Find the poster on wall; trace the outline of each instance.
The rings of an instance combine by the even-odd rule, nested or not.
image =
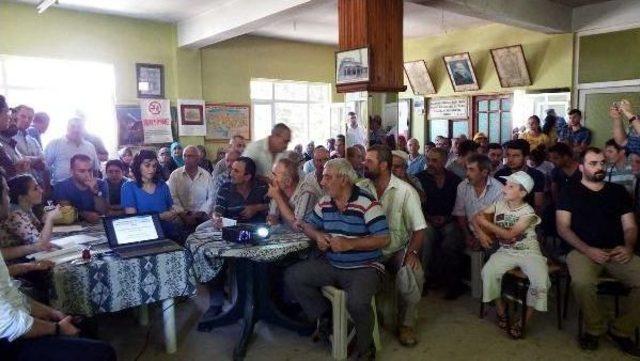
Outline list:
[[[144,144],[144,136],[141,115],[141,109],[139,105],[116,105],[116,116],[118,124],[118,146],[138,146]]]
[[[249,140],[251,136],[250,129],[250,125],[251,117],[249,105],[227,104],[207,104],[205,107],[206,133],[205,138],[211,140],[227,140],[236,135],[240,135]]]
[[[204,100],[186,100],[180,99],[177,101],[178,107],[178,128],[180,136],[202,136],[206,135],[206,128],[204,120]]]
[[[469,97],[449,97],[447,98],[431,98],[429,102],[428,119],[467,119],[469,116],[468,110],[469,106]]]
[[[140,105],[142,116],[142,124],[144,136],[144,143],[147,144],[168,143],[173,141],[171,122],[171,116],[170,103],[168,99],[140,99]]]

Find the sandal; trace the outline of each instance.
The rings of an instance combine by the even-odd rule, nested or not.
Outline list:
[[[507,313],[503,314],[504,315],[497,314],[497,324],[500,329],[506,332],[509,332],[509,318]]]
[[[511,338],[515,340],[524,338],[523,337],[523,333],[522,322],[518,321],[511,325],[511,326],[508,333]]]

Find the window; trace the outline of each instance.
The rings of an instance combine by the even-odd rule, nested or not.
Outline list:
[[[429,121],[429,141],[435,142],[436,137],[441,136],[450,138],[459,137],[460,135],[464,135],[470,138],[469,129],[469,123],[468,119],[457,119],[453,120],[441,119],[433,119]]]
[[[87,131],[101,138],[109,152],[114,156],[117,146],[115,107],[115,81],[114,70],[111,64],[38,58],[0,55],[0,93],[5,95],[10,107],[24,104],[33,107],[36,112],[43,111],[49,114],[51,120],[49,128],[41,138],[45,146],[52,139],[63,136],[66,132],[67,120],[74,116],[83,116],[86,120]]]
[[[316,83],[279,80],[253,79],[250,84],[253,113],[252,126],[252,139],[260,139],[269,135],[272,127],[278,123],[284,123],[292,129],[292,137],[290,148],[298,144],[306,145],[309,141],[314,141],[316,145],[324,144],[327,138],[336,135],[340,128],[339,120],[344,118],[336,114],[336,120],[332,122],[331,89],[331,83]]]
[[[501,144],[511,139],[512,127],[512,122],[511,109],[512,99],[510,95],[499,95],[497,96],[478,96],[474,98],[474,111],[475,131],[485,133],[488,137],[490,142]]]

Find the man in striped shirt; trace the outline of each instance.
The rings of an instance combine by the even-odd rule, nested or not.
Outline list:
[[[372,337],[374,317],[370,302],[378,289],[384,268],[380,261],[382,257],[382,249],[389,244],[389,230],[384,211],[373,196],[354,185],[357,175],[348,161],[342,158],[327,161],[324,169],[321,184],[327,193],[299,225],[316,244],[323,256],[301,262],[289,268],[285,276],[285,281],[309,318],[318,322],[318,329],[322,332],[323,326],[327,327],[331,309],[321,292],[323,286],[334,285],[344,290],[347,294],[347,309],[355,324],[356,331],[358,359],[369,360],[376,358],[372,342]]]

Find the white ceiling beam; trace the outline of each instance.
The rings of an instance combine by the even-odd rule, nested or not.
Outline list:
[[[489,21],[546,33],[567,33],[572,32],[572,8],[546,0],[406,0],[411,2],[440,8],[463,15],[479,18]]]
[[[325,3],[331,0],[228,0],[215,8],[194,17],[178,22],[177,28],[178,40],[178,46],[195,47],[200,48],[238,36],[258,30],[262,27],[277,21],[286,19],[303,10],[315,5]]]

